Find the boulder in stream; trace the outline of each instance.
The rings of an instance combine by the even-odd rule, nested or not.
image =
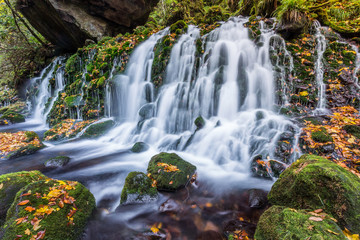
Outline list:
[[[121,194],[121,204],[145,203],[155,200],[158,198],[158,193],[156,188],[152,186],[152,182],[150,178],[147,177],[144,173],[140,172],[130,172],[126,178],[125,180],[125,184]]]
[[[4,113],[0,118],[0,119],[5,120],[7,120],[12,123],[18,123],[25,122],[25,118],[22,114],[11,111],[8,111]]]
[[[83,232],[89,218],[95,208],[95,197],[83,185],[78,182],[72,181],[48,180],[41,180],[30,184],[19,190],[13,200],[13,202],[7,213],[6,221],[0,233],[0,238],[6,240],[13,239],[20,235],[24,236],[26,235],[31,236],[35,239],[62,239],[75,240],[79,238]]]
[[[360,190],[360,179],[354,174],[348,171],[342,167],[331,161],[321,157],[313,155],[304,155],[282,173],[273,186],[268,196],[270,203],[274,205],[279,205],[299,209],[322,209],[329,214],[338,220],[338,225],[343,228],[347,228],[352,232],[360,232]]]
[[[0,133],[0,141],[2,144],[0,147],[0,158],[11,159],[26,155],[32,154],[45,147],[45,146],[41,141],[39,137],[35,132],[27,131],[25,132],[21,131],[16,133]]]
[[[136,153],[140,153],[148,150],[149,149],[149,145],[143,142],[139,142],[135,143],[131,149],[132,152]]]
[[[147,171],[148,171],[150,178],[152,178],[158,189],[158,190],[169,191],[175,191],[181,188],[186,186],[196,171],[196,167],[190,163],[184,160],[175,153],[167,153],[163,152],[159,154],[152,157],[149,163]]]
[[[24,172],[19,172],[0,175],[0,226],[2,226],[6,218],[6,214],[12,203],[18,191],[29,184],[41,180],[49,179],[38,171],[30,171],[32,172],[22,171]]]
[[[273,206],[265,211],[258,223],[255,234],[255,239],[260,240],[267,240],[272,239],[276,240],[299,239],[337,239],[346,240],[346,237],[340,228],[332,218],[328,215],[324,214],[316,216],[303,210],[299,210],[278,206]]]

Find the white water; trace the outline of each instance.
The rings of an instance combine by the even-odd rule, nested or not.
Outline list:
[[[47,118],[54,104],[57,99],[59,93],[63,90],[65,86],[64,71],[64,67],[60,65],[64,63],[65,58],[61,57],[55,59],[52,63],[41,72],[40,76],[33,79],[31,83],[33,85],[39,83],[40,80],[41,82],[38,88],[38,92],[34,102],[37,104],[34,107],[32,118],[28,121],[35,123],[40,123],[42,128],[47,128]],[[55,89],[51,89],[50,80],[55,76]],[[56,66],[59,69],[55,69]]]
[[[317,57],[315,65],[315,69],[316,79],[319,89],[317,90],[319,91],[318,96],[318,103],[317,107],[316,112],[322,112],[326,111],[326,96],[325,92],[326,90],[326,86],[323,81],[324,72],[323,55],[326,49],[326,39],[322,32],[322,28],[320,23],[318,21],[314,21],[314,26],[316,30],[316,36],[315,34],[317,46],[316,47]]]
[[[155,151],[175,151],[186,156],[202,166],[205,161],[209,167],[214,163],[216,171],[207,171],[219,174],[219,165],[223,172],[236,171],[237,176],[249,177],[249,164],[253,156],[261,154],[275,158],[274,151],[279,135],[291,128],[296,128],[291,122],[273,112],[274,103],[274,80],[272,67],[269,57],[269,42],[274,33],[271,29],[262,29],[261,41],[265,44],[261,47],[257,47],[249,38],[247,29],[242,26],[246,19],[235,18],[204,37],[205,49],[197,76],[194,71],[195,63],[196,41],[199,37],[199,31],[195,26],[190,26],[187,33],[182,36],[172,49],[171,56],[167,69],[166,78],[156,97],[150,82],[149,67],[153,57],[152,50],[160,35],[148,40],[137,48],[131,57],[125,74],[115,77],[116,87],[112,89],[108,102],[119,107],[117,114],[112,115],[119,118],[120,125],[99,141],[110,143],[126,148],[139,141],[145,142],[152,146]],[[206,126],[202,129],[195,132],[194,120],[201,115],[206,121]],[[151,94],[144,94],[148,88]]]

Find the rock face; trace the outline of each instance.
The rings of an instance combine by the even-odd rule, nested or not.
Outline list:
[[[343,239],[343,240],[347,239],[337,224],[332,220],[330,216],[326,215],[322,218],[313,216],[313,215],[303,210],[295,210],[295,209],[278,206],[273,206],[266,211],[260,218],[255,234],[255,239],[260,240],[270,240],[301,239]]]
[[[274,205],[279,205],[299,209],[323,209],[326,213],[330,214],[338,220],[338,225],[343,228],[346,227],[352,232],[360,232],[360,213],[360,180],[357,176],[334,163],[324,158],[312,155],[303,155],[299,160],[292,164],[292,166],[284,171],[280,176],[279,180],[274,184],[268,196],[270,203]]]
[[[89,0],[73,0],[69,1],[55,0],[17,0],[17,7],[35,28],[48,40],[58,47],[65,51],[74,51],[83,45],[87,39],[100,40],[103,36],[112,35],[130,30],[141,24],[145,23],[152,9],[158,1],[154,0],[147,1],[141,0],[105,0],[101,1]]]

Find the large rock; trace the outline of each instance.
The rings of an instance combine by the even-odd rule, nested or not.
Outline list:
[[[16,239],[20,235],[35,239],[63,239],[74,240],[79,239],[84,230],[85,226],[95,207],[95,198],[80,182],[52,180],[42,180],[30,184],[18,191],[14,200],[7,213],[6,221],[0,233],[0,238],[4,240]]]
[[[31,183],[41,180],[47,179],[47,177],[37,171],[28,172],[22,171],[24,172],[19,172],[6,174],[0,176],[0,225],[1,227],[6,218],[6,214],[12,203],[15,197],[17,192],[22,188]]]
[[[300,209],[322,209],[329,214],[336,218],[340,227],[347,228],[352,232],[360,233],[360,180],[357,176],[334,163],[324,158],[312,155],[303,155],[300,159],[293,163],[291,167],[285,170],[280,176],[273,186],[268,196],[270,203],[274,205],[278,205]]]
[[[315,216],[303,210],[295,210],[295,209],[278,206],[274,206],[265,211],[259,220],[255,234],[255,239],[260,240],[276,240],[299,239],[332,239],[334,240],[339,239],[346,240],[347,238],[336,223],[326,214]]]
[[[152,9],[159,0],[152,0],[148,1],[142,0],[104,0],[100,1],[94,0],[71,0],[67,1],[57,0],[17,0],[17,7],[29,21],[44,37],[55,45],[66,51],[74,51],[83,45],[87,39],[100,40],[103,36],[110,35],[114,35],[121,32],[129,31],[137,26],[145,23]]]
[[[147,171],[148,171],[150,178],[152,178],[158,189],[159,190],[171,191],[175,191],[181,188],[186,186],[189,181],[192,177],[196,170],[196,167],[190,163],[184,160],[175,153],[163,153],[165,152],[159,154],[152,157],[149,163]]]

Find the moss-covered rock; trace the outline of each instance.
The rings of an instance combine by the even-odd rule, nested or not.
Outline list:
[[[5,119],[11,122],[12,123],[18,123],[25,122],[25,117],[22,115],[18,113],[12,111],[8,111],[4,113],[0,118],[1,119]]]
[[[196,125],[197,129],[197,130],[202,129],[205,125],[205,121],[202,116],[199,116],[199,117],[195,119],[194,124]]]
[[[5,174],[0,176],[0,228],[6,220],[6,214],[12,203],[15,197],[17,192],[22,188],[31,183],[41,180],[47,179],[47,177],[42,174],[38,171],[34,171],[28,172],[24,171],[20,172]]]
[[[189,181],[192,177],[196,170],[195,166],[184,160],[175,153],[163,153],[165,152],[159,154],[152,157],[149,163],[147,170],[151,178],[155,181],[156,185],[159,190],[170,191],[175,191],[181,188],[186,186]]]
[[[103,122],[93,124],[88,127],[85,131],[81,137],[84,138],[96,138],[101,136],[108,132],[115,124],[116,123],[112,120],[108,120]]]
[[[347,125],[342,128],[348,133],[351,134],[356,137],[359,138],[360,138],[360,126],[354,125]]]
[[[148,150],[149,149],[149,145],[143,142],[139,142],[135,143],[131,149],[132,152],[137,153],[143,152]]]
[[[44,163],[45,167],[50,168],[55,168],[62,167],[68,164],[70,160],[70,158],[66,156],[59,156],[49,159]]]
[[[32,154],[45,147],[45,146],[41,141],[38,135],[34,132],[25,132],[21,131],[16,133],[0,133],[0,140],[3,144],[1,145],[0,152],[0,157],[2,158],[11,159],[26,155]]]
[[[143,203],[151,201],[156,200],[158,196],[158,193],[155,187],[152,186],[152,182],[150,178],[147,177],[144,173],[140,172],[130,172],[126,178],[125,180],[125,184],[121,194],[121,199],[120,203],[123,204],[139,203]]]
[[[291,167],[285,170],[280,176],[279,180],[274,183],[268,197],[271,204],[285,206],[300,209],[321,209],[330,214],[339,221],[339,226],[348,228],[352,232],[360,232],[360,190],[360,180],[357,176],[334,163],[324,158],[312,155],[303,155],[300,159],[293,163]]]
[[[333,138],[328,134],[327,133],[325,128],[322,128],[321,131],[316,131],[311,133],[311,135],[312,139],[316,142],[322,143],[333,142]]]
[[[95,207],[95,198],[83,185],[77,182],[52,180],[42,180],[30,184],[20,190],[17,194],[7,214],[6,221],[2,229],[2,240],[13,240],[18,235],[23,235],[22,239],[29,239],[34,236],[37,237],[44,235],[46,239],[78,239],[82,233],[87,222]],[[25,231],[30,233],[28,236]]]
[[[332,240],[339,239],[346,240],[347,238],[336,223],[327,215],[321,215],[324,217],[316,217],[303,210],[297,210],[280,206],[273,206],[265,211],[259,220],[255,234],[255,239],[260,240],[277,240],[300,239],[334,239]]]

